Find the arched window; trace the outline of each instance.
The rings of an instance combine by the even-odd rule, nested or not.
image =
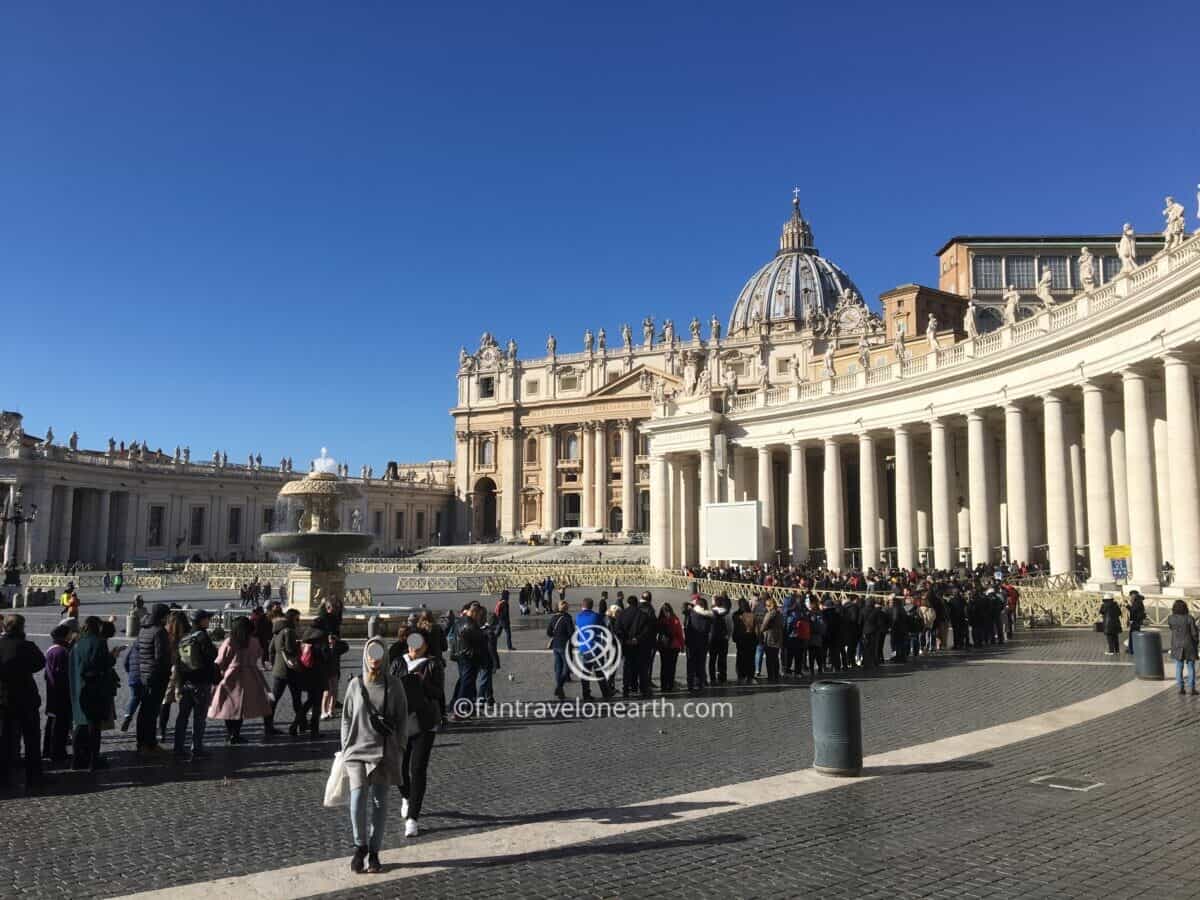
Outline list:
[[[537,438],[531,437],[526,441],[525,448],[525,463],[536,463],[538,458],[538,453]]]
[[[493,438],[489,437],[485,437],[480,439],[477,445],[477,465],[484,466],[493,466],[495,463],[495,444]]]

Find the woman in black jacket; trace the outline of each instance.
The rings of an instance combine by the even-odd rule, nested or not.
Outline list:
[[[705,685],[707,656],[712,626],[713,613],[708,609],[707,602],[703,597],[696,595],[691,604],[685,605],[685,644],[687,657],[686,666],[687,686],[689,690],[701,690]]]
[[[1100,612],[1103,630],[1106,637],[1108,649],[1104,655],[1119,655],[1120,649],[1119,636],[1122,630],[1121,623],[1121,609],[1111,595],[1106,595],[1103,600]]]
[[[429,653],[429,646],[422,631],[415,630],[409,633],[406,642],[407,652],[395,658],[391,674],[400,675],[405,689],[408,713],[407,733],[408,737],[403,758],[402,781],[399,787],[402,798],[401,815],[405,820],[405,837],[413,837],[419,834],[419,820],[427,785],[427,769],[440,718],[440,711],[445,704],[440,660]]]
[[[1139,591],[1130,591],[1129,600],[1126,604],[1129,620],[1129,635],[1127,645],[1127,651],[1130,655],[1134,655],[1133,638],[1134,633],[1141,630],[1147,614],[1145,609],[1144,600]]]

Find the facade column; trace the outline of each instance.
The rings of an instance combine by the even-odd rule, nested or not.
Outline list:
[[[140,498],[135,492],[131,491],[126,493],[123,505],[124,511],[124,519],[122,523],[122,541],[121,550],[119,555],[122,561],[128,561],[138,556],[138,517],[141,504]],[[282,523],[277,523],[280,528],[284,527]]]
[[[939,418],[935,418],[930,421],[931,437],[931,512],[934,554],[933,564],[935,568],[949,570],[955,568],[957,561],[953,550],[951,524],[952,520],[948,437],[945,421]]]
[[[684,535],[681,500],[681,464],[678,457],[668,458],[668,464],[670,492],[668,497],[669,533],[671,547],[670,556],[670,566],[674,569],[681,568],[685,550],[683,539]]]
[[[65,486],[62,488],[63,510],[60,520],[60,533],[58,537],[57,556],[60,561],[65,564],[72,562],[70,558],[73,523],[75,487]]]
[[[1072,487],[1067,456],[1065,415],[1063,398],[1059,394],[1051,392],[1043,396],[1045,460],[1044,482],[1046,489],[1046,505],[1049,574],[1062,574],[1074,571],[1073,547],[1071,537],[1071,497]]]
[[[608,516],[609,506],[608,461],[608,431],[606,422],[601,421],[596,423],[593,439],[595,455],[594,487],[595,499],[594,523],[597,528],[607,531],[609,526]]]
[[[652,567],[664,570],[670,568],[670,528],[668,502],[670,473],[667,458],[663,456],[652,456],[650,464],[650,557]]]
[[[593,488],[593,478],[594,460],[592,440],[595,424],[591,422],[581,424],[580,432],[581,473],[580,480],[581,499],[580,514],[580,528],[594,527],[595,505],[595,496]]]
[[[638,515],[636,492],[636,446],[637,432],[632,420],[623,420],[621,425],[622,476],[621,487],[621,500],[623,533],[627,534],[638,531],[637,513]]]
[[[558,527],[557,468],[557,456],[556,431],[554,425],[545,425],[542,430],[543,440],[543,457],[542,512],[541,518],[542,528],[547,533],[553,532]]]
[[[109,535],[109,523],[111,511],[111,491],[101,489],[98,493],[98,517],[95,540],[95,561],[107,567]]]
[[[833,570],[841,570],[844,565],[844,519],[843,476],[839,443],[833,438],[825,438],[824,445],[823,506],[824,541],[826,556],[826,567]]]
[[[704,448],[700,453],[699,487],[700,487],[697,521],[698,548],[697,559],[701,565],[706,565],[710,562],[706,550],[706,528],[704,506],[715,501],[713,494],[715,485],[713,475],[713,457],[711,448]]]
[[[1196,592],[1200,587],[1200,485],[1197,468],[1197,437],[1196,404],[1190,367],[1184,358],[1169,352],[1164,358],[1164,373],[1168,434],[1168,460],[1171,495],[1171,517],[1175,575],[1171,593]]]
[[[928,451],[918,444],[913,450],[914,462],[913,469],[915,476],[915,539],[917,551],[916,560],[921,561],[921,551],[932,549],[931,516],[931,483],[930,460]]]
[[[6,568],[15,562],[16,546],[16,534],[18,527],[26,527],[11,523],[6,523],[3,556],[3,564]],[[3,505],[0,505],[0,510],[7,516],[12,516],[15,510],[17,487],[14,483],[9,485],[9,490]]]
[[[1165,562],[1175,559],[1172,531],[1170,479],[1169,472],[1168,435],[1165,407],[1165,397],[1162,391],[1151,389],[1150,405],[1153,422],[1152,430],[1155,459],[1155,483],[1158,511],[1158,534],[1160,545],[1160,559]]]
[[[1131,544],[1128,493],[1128,477],[1126,467],[1126,429],[1121,403],[1111,404],[1106,413],[1106,420],[1109,430],[1108,436],[1109,441],[1115,520],[1116,544]]]
[[[862,557],[861,567],[864,572],[879,564],[879,505],[876,457],[873,436],[864,432],[858,436],[859,450],[860,541]]]
[[[968,446],[968,486],[970,507],[971,555],[972,566],[992,563],[992,552],[991,521],[988,492],[989,480],[986,423],[982,410],[972,410],[967,414]]]
[[[1084,436],[1085,470],[1089,559],[1092,583],[1098,584],[1111,582],[1110,566],[1104,554],[1105,546],[1115,542],[1112,484],[1110,474],[1108,435],[1105,420],[1105,393],[1097,382],[1090,380],[1083,383]]]
[[[1080,418],[1078,414],[1067,407],[1064,420],[1071,491],[1072,540],[1072,569],[1076,562],[1075,548],[1084,545],[1087,541],[1086,492],[1086,477],[1084,472],[1083,447]]]
[[[680,525],[680,567],[694,566],[698,558],[697,522],[696,467],[694,463],[687,461],[679,464],[679,489],[678,510]]]
[[[501,536],[507,539],[517,538],[520,530],[519,468],[522,456],[521,451],[521,429],[508,427],[499,428],[499,435],[502,445],[498,450],[499,461],[503,468],[503,475],[500,488],[502,492],[499,529]],[[392,521],[385,521],[385,531],[393,526]],[[385,513],[385,520],[392,516],[389,508]]]
[[[809,552],[809,517],[805,445],[797,441],[790,446],[790,466],[788,486],[788,498],[789,546],[792,564],[802,563],[807,560]]]
[[[1160,552],[1158,539],[1155,470],[1148,391],[1145,374],[1129,368],[1122,370],[1124,413],[1124,436],[1128,495],[1137,499],[1128,505],[1129,529],[1132,557],[1130,561],[1130,582],[1144,590],[1157,589]]]
[[[757,497],[760,502],[760,533],[761,537],[760,560],[771,562],[775,560],[774,521],[774,497],[773,462],[771,446],[758,447],[758,474]]]
[[[895,483],[895,508],[897,564],[901,569],[912,569],[916,567],[915,514],[913,501],[914,487],[914,475],[911,434],[905,425],[894,427],[895,467],[894,473]]]
[[[1024,416],[1022,408],[1014,402],[1005,405],[1005,462],[1006,502],[1009,562],[1029,562],[1031,551],[1029,517],[1027,469],[1025,455],[1025,439]]]

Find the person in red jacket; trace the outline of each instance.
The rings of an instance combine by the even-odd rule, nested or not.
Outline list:
[[[664,603],[659,611],[657,636],[660,659],[660,691],[675,691],[675,674],[678,655],[684,649],[684,634],[682,624],[669,603]]]

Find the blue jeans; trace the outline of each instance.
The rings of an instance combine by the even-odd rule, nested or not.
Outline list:
[[[174,752],[181,755],[184,751],[189,713],[192,719],[192,747],[193,753],[203,752],[203,740],[206,728],[207,712],[213,688],[211,684],[185,685],[181,690],[174,735]]]
[[[561,691],[566,680],[567,670],[565,651],[560,648],[553,648],[554,662],[555,692]]]
[[[454,700],[465,698],[473,703],[477,699],[476,680],[478,669],[474,662],[460,658],[458,662],[459,678],[454,694]]]
[[[367,846],[371,852],[379,852],[382,845],[388,805],[389,785],[366,785],[360,788],[351,789],[349,805],[353,834],[353,840],[356,847]]]
[[[763,667],[765,656],[765,648],[763,644],[759,643],[756,647],[755,656],[755,674],[756,676],[760,674]]]
[[[493,668],[490,666],[483,666],[478,668],[478,697],[482,700],[489,702],[494,701],[493,688]]]
[[[126,717],[133,717],[137,711],[142,699],[143,687],[140,683],[129,683],[130,695],[126,713]]]
[[[499,643],[499,638],[502,634],[506,637],[507,645],[507,649],[513,651],[511,625],[510,620],[500,620],[496,630],[497,644]]]
[[[1185,664],[1189,673],[1189,689],[1193,691],[1196,689],[1196,660],[1176,660],[1176,679],[1181,689],[1184,687],[1184,680],[1183,676]]]

